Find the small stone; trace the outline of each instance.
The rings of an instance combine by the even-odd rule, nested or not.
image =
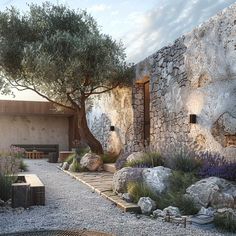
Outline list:
[[[141,197],[138,202],[138,205],[141,209],[142,214],[150,215],[156,208],[156,204],[155,201],[154,201],[149,197]]]
[[[131,201],[132,203],[132,199],[133,200],[131,195],[129,193],[126,193],[122,194],[122,199],[125,200],[125,201],[130,203]]]
[[[198,215],[203,214],[203,215],[214,216],[214,215],[216,211],[215,209],[211,207],[207,208],[201,207],[200,212],[199,210]]]
[[[154,218],[160,217],[164,217],[164,212],[160,209],[155,209],[157,210],[153,211],[153,214]]]
[[[64,162],[62,166],[63,171],[64,170],[68,170],[69,168],[69,164],[66,162]]]
[[[179,208],[171,206],[168,207],[164,209],[163,210],[164,215],[167,216],[168,215],[169,216],[180,217],[181,215]]]

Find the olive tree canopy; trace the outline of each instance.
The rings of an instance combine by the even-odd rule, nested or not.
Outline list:
[[[0,68],[1,74],[0,85],[5,92],[9,92],[8,86],[23,90],[29,89],[57,105],[74,110],[78,116],[78,126],[81,138],[88,144],[93,152],[99,153],[103,153],[102,147],[98,140],[94,137],[87,125],[85,104],[92,95],[100,94],[111,90],[116,87],[130,84],[132,73],[132,67],[127,66],[125,59],[124,49],[121,43],[118,43],[109,36],[101,33],[94,19],[83,10],[77,11],[69,9],[62,5],[52,5],[46,2],[41,6],[33,4],[29,6],[29,11],[22,14],[14,8],[7,9],[0,13]]]

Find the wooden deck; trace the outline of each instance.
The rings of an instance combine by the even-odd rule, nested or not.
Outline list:
[[[88,186],[95,192],[111,201],[125,212],[140,212],[140,207],[137,205],[133,203],[129,203],[123,200],[112,191],[112,185],[113,173],[105,172],[88,172],[76,173],[63,170],[64,172]]]

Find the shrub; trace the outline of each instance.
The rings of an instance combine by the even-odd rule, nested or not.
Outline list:
[[[148,152],[150,153],[145,153],[142,159],[137,160],[133,160],[125,163],[126,168],[127,167],[140,168],[152,168],[154,167],[163,165],[164,163],[163,159],[159,153],[153,152]]]
[[[65,163],[66,161],[69,165],[72,164],[73,161],[76,157],[76,153],[72,153],[74,154],[71,154],[66,158]]]
[[[169,206],[174,206],[179,208],[182,214],[190,215],[195,214],[199,211],[199,209],[196,205],[193,200],[184,196],[187,187],[194,183],[198,180],[193,173],[186,173],[178,171],[174,171],[172,175],[169,178],[169,187],[167,192],[162,194],[158,197],[157,204],[158,208],[163,209]]]
[[[236,216],[235,216],[232,214],[225,214],[223,215],[216,215],[214,218],[214,222],[216,227],[218,228],[232,233],[236,233]]]
[[[76,159],[77,158],[74,158],[72,164],[72,166],[70,170],[73,172],[78,172],[83,171],[83,169],[80,164]]]
[[[19,169],[22,171],[27,171],[28,170],[28,166],[21,158],[20,163]]]
[[[11,196],[11,184],[17,179],[16,174],[19,170],[20,164],[20,159],[15,157],[9,156],[5,156],[6,153],[1,153],[0,156],[0,199],[7,201]]]
[[[130,195],[135,203],[137,203],[141,197],[149,197],[154,200],[156,200],[157,197],[145,183],[141,182],[129,182],[127,185],[127,191]]]
[[[6,201],[10,199],[11,197],[11,187],[12,183],[14,183],[16,179],[16,178],[11,176],[5,175],[0,174],[0,199],[3,199],[1,200]]]
[[[236,161],[229,161],[224,158],[224,157],[217,153],[203,152],[205,153],[200,153],[198,158],[202,163],[202,165],[199,171],[199,176],[203,177],[204,178],[212,176],[214,176],[232,181],[236,181]]]
[[[117,159],[117,156],[113,155],[109,153],[104,153],[102,156],[103,163],[115,163]]]
[[[26,149],[15,146],[11,145],[10,150],[10,151],[9,155],[17,158],[24,158],[25,156],[25,150]]]
[[[128,152],[124,153],[122,152],[117,159],[115,163],[116,170],[120,170],[121,169],[125,166],[127,158],[131,153]]]
[[[163,152],[163,156],[165,157],[165,166],[177,171],[190,172],[197,172],[201,165],[201,161],[196,157],[198,156],[194,148],[194,147],[189,146],[186,144],[180,143],[178,144],[171,145],[169,149],[168,149]]]
[[[196,205],[193,200],[187,197],[182,193],[172,191],[168,191],[168,192],[159,196],[157,201],[156,202],[157,205],[159,209],[163,209],[169,206],[173,206],[178,207],[182,214],[187,215],[193,215],[197,213],[198,213],[199,209]]]

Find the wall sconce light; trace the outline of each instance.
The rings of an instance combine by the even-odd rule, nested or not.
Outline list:
[[[197,118],[196,114],[190,114],[190,116],[189,123],[194,124],[198,123],[197,122]]]
[[[115,126],[110,126],[110,131],[115,131]]]

